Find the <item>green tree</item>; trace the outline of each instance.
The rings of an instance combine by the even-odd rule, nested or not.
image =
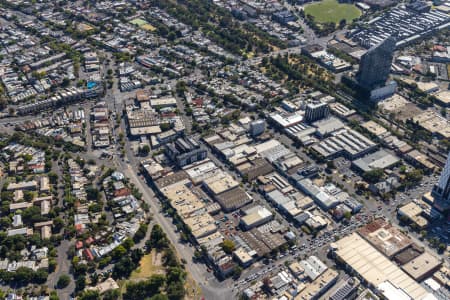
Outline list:
[[[79,276],[76,280],[75,285],[76,283],[76,291],[81,291],[85,289],[86,283],[86,277],[83,275]]]
[[[66,287],[70,284],[71,280],[70,276],[65,274],[64,274],[60,276],[57,282],[57,288],[62,289]]]
[[[152,300],[168,300],[170,299],[166,296],[168,295],[161,294],[157,294],[153,296],[149,299]]]
[[[221,245],[224,252],[230,254],[235,250],[235,245],[233,241],[231,240],[225,239],[222,243],[222,245]]]
[[[50,295],[50,299],[48,300],[59,300],[59,296],[58,298],[56,291],[51,291]]]
[[[34,274],[34,282],[38,284],[43,284],[47,281],[48,273],[46,269],[44,268],[39,268]]]
[[[177,281],[176,282],[172,282],[167,286],[166,290],[169,300],[176,300],[183,299],[185,295],[185,291],[183,282]]]
[[[58,176],[55,172],[49,172],[48,174],[49,180],[51,184],[57,184]]]
[[[411,186],[415,185],[421,181],[423,177],[423,171],[419,169],[415,169],[407,173],[406,174],[405,178],[407,185]]]
[[[165,283],[165,279],[163,275],[152,275],[148,280],[132,283],[127,284],[126,292],[124,293],[123,298],[125,300],[144,299],[152,296],[158,294]]]
[[[113,259],[119,259],[126,255],[127,251],[125,247],[123,245],[119,245],[112,251],[112,255]]]
[[[120,291],[117,289],[113,289],[115,290],[110,290],[106,291],[103,295],[103,300],[115,300],[120,298]]]
[[[237,279],[240,278],[241,275],[243,271],[243,268],[238,265],[236,265],[233,270],[233,278]]]
[[[117,279],[129,277],[131,273],[136,267],[136,265],[129,256],[124,256],[115,264],[112,273],[113,278]]]
[[[133,240],[135,243],[139,243],[145,236],[147,232],[148,228],[148,225],[146,224],[141,224],[139,228],[135,234],[133,238]]]
[[[374,170],[367,171],[363,173],[363,179],[370,183],[376,183],[380,181],[383,177],[384,175],[384,171],[381,169],[372,169]]]
[[[13,276],[16,283],[23,284],[27,284],[31,282],[34,278],[34,273],[32,269],[25,267],[18,267],[16,271]]]
[[[347,211],[344,213],[344,217],[348,220],[350,220],[352,215],[351,216],[351,212]]]
[[[155,248],[159,250],[163,249],[168,247],[169,243],[169,242],[166,235],[162,229],[160,225],[157,224],[153,226],[151,233],[150,238],[147,244],[150,248]]]
[[[82,292],[80,296],[77,298],[80,300],[101,300],[99,292],[95,290],[87,290],[83,292]]]
[[[128,238],[124,240],[122,244],[122,245],[128,252],[134,245],[134,241],[132,239]]]
[[[142,146],[139,150],[140,154],[143,156],[147,156],[149,154],[150,150],[150,149],[149,145],[146,145]]]

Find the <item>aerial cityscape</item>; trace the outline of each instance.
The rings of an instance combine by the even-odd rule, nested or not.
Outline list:
[[[450,300],[450,0],[83,0],[0,0],[0,299],[15,300],[149,300],[308,300]]]

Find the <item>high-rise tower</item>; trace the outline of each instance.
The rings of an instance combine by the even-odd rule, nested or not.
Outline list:
[[[368,89],[373,89],[380,86],[384,86],[389,75],[396,45],[396,41],[394,37],[389,37],[376,45],[370,48],[361,58],[357,79],[360,85]]]
[[[434,187],[432,192],[434,196],[445,202],[450,201],[450,154],[449,152],[445,166],[442,172],[438,182]]]

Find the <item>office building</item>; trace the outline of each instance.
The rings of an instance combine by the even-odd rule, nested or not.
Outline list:
[[[388,38],[369,49],[361,58],[357,79],[360,85],[365,88],[371,90],[377,87],[384,86],[388,78],[390,71],[396,44],[394,37],[388,37]]]
[[[432,191],[433,196],[445,202],[449,202],[450,200],[450,154],[449,154],[445,165],[438,182],[433,189],[433,193]]]
[[[305,121],[309,122],[313,122],[324,118],[328,116],[329,114],[329,108],[327,103],[319,102],[312,102],[314,103],[309,103],[306,105],[305,114]]]
[[[264,133],[266,127],[266,123],[265,120],[258,120],[251,122],[249,126],[249,131],[252,136],[258,136]]]
[[[175,142],[170,144],[166,145],[166,152],[169,157],[180,167],[182,167],[191,164],[191,163],[205,159],[207,156],[207,151],[200,146],[197,142],[190,138],[178,138]]]

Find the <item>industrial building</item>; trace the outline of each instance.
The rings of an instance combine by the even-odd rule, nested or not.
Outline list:
[[[137,136],[162,133],[160,127],[161,121],[158,114],[152,111],[148,110],[127,110],[127,119],[129,127],[130,135]]]
[[[215,198],[224,212],[231,212],[236,210],[250,203],[254,200],[241,188],[237,187],[230,190],[221,193],[215,196]]]
[[[242,217],[240,221],[243,227],[247,230],[249,230],[253,228],[261,225],[264,224],[273,219],[273,215],[267,208],[260,205],[258,205],[243,211],[243,213],[246,215]]]
[[[220,169],[218,173],[217,171],[214,175],[207,178],[203,181],[203,185],[208,192],[215,197],[220,194],[231,190],[239,186],[239,182],[238,182],[228,173],[221,170]]]
[[[346,265],[348,269],[358,275],[360,279],[388,300],[409,299],[421,300],[428,299],[436,299],[433,295],[410,277],[396,265],[387,258],[368,242],[356,233],[352,233],[351,235],[347,236],[332,244],[330,246],[337,261]]]
[[[333,133],[331,136],[312,146],[311,149],[318,154],[325,158],[330,159],[338,157],[342,155],[352,160],[362,156],[376,149],[377,145],[373,142],[361,134],[349,128],[345,128]]]
[[[432,276],[436,271],[440,269],[442,265],[442,261],[432,255],[428,252],[424,252],[419,256],[413,259],[401,267],[404,271],[417,281],[421,281],[427,278]]]
[[[352,162],[352,167],[356,169],[357,171],[362,172],[366,172],[377,169],[383,169],[390,168],[396,165],[400,162],[400,158],[384,150],[380,150],[378,151],[367,155]]]
[[[436,10],[424,11],[418,11],[413,8],[403,8],[400,6],[388,10],[380,16],[373,19],[363,26],[357,29],[350,34],[351,39],[364,47],[369,48],[379,43],[394,33],[397,39],[396,44],[397,48],[403,47],[413,42],[431,35],[437,31],[447,28],[450,24],[450,18],[448,14]]]
[[[313,281],[329,268],[319,259],[315,256],[311,256],[304,260],[300,261],[300,265],[303,269],[305,274],[306,275]]]

